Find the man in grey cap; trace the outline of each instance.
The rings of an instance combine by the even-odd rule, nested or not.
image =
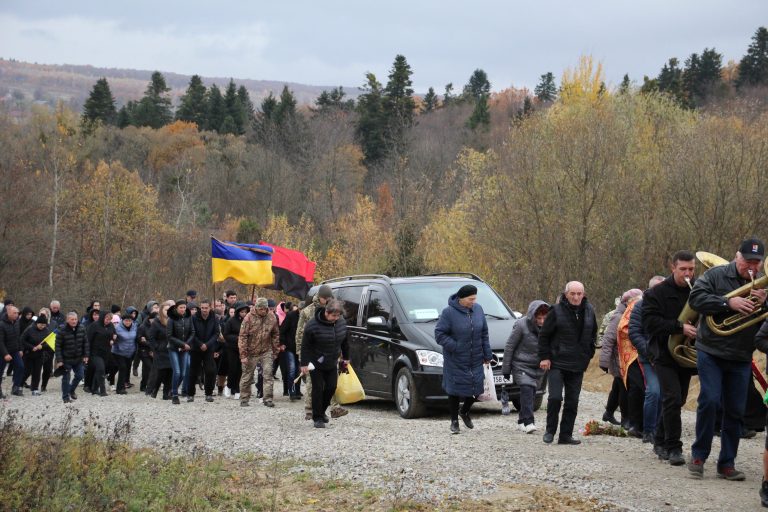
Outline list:
[[[752,356],[755,349],[755,337],[761,322],[726,335],[721,335],[713,332],[706,320],[699,323],[696,339],[697,357],[697,367],[700,383],[696,421],[696,438],[692,446],[691,460],[688,465],[690,476],[702,479],[704,463],[710,454],[718,405],[722,404],[721,448],[716,468],[718,478],[734,481],[745,480],[744,473],[735,469],[735,460],[740,440],[748,388],[750,381]],[[688,305],[702,316],[712,316],[716,322],[735,314],[748,316],[762,308],[766,300],[767,290],[752,288],[747,296],[734,296],[726,299],[727,294],[753,281],[761,269],[764,256],[764,243],[756,238],[750,238],[742,242],[733,261],[728,264],[711,268],[698,279],[690,293]]]
[[[333,296],[333,291],[329,285],[323,284],[319,288],[309,305],[302,309],[299,317],[296,334],[296,353],[300,355],[304,331],[307,322],[314,317],[318,307],[324,307]],[[305,386],[305,419],[310,421],[313,417],[312,412],[312,385],[310,379],[306,379]],[[348,414],[348,410],[340,406],[334,397],[331,402],[331,418],[337,418]]]

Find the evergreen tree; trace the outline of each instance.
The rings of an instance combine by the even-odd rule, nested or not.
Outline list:
[[[102,78],[97,81],[84,105],[84,110],[82,118],[83,125],[88,129],[97,123],[108,125],[116,124],[117,120],[117,111],[115,105],[115,101],[106,78]]]
[[[436,109],[438,105],[438,98],[435,92],[433,87],[429,87],[427,94],[424,97],[422,108],[423,112],[427,113],[432,111]]]
[[[117,126],[122,129],[128,126],[135,125],[134,119],[134,115],[136,108],[137,103],[134,101],[128,101],[128,103],[122,106],[119,111],[117,117]]]
[[[768,29],[765,27],[759,27],[753,37],[752,42],[748,48],[746,55],[740,61],[736,86],[740,88],[746,86],[768,85]]]
[[[207,115],[208,115],[207,92],[200,75],[193,75],[190,80],[188,87],[184,95],[181,97],[179,106],[176,112],[176,119],[183,121],[195,123],[200,130],[206,129],[208,122]]]
[[[297,102],[291,91],[289,90],[287,85],[284,86],[280,96],[280,100],[274,113],[274,119],[279,125],[294,118],[296,114],[296,110]]]
[[[231,78],[224,95],[224,106],[225,118],[219,133],[243,134],[246,121],[244,115],[244,110],[241,104],[234,81]],[[229,122],[226,121],[229,117]]]
[[[536,85],[534,92],[539,102],[550,102],[555,101],[557,94],[557,85],[556,87],[554,76],[552,72],[548,72],[540,76],[539,84]]]
[[[405,141],[405,133],[413,124],[415,105],[411,79],[412,71],[404,55],[397,55],[390,70],[389,79],[384,91],[384,99],[383,106],[387,124],[386,128],[388,140],[396,147],[401,148]]]
[[[238,89],[237,93],[243,113],[243,116],[245,120],[245,124],[244,128],[250,126],[253,121],[255,112],[254,107],[249,94],[245,86],[241,85]]]
[[[686,106],[693,108],[701,104],[711,93],[715,91],[722,82],[722,56],[713,49],[705,49],[700,56],[694,52],[686,61],[686,66],[682,74],[682,84],[684,92]]]
[[[386,154],[385,131],[385,119],[383,104],[383,93],[381,84],[373,73],[368,72],[366,76],[367,81],[363,88],[364,93],[358,98],[357,106],[358,118],[356,129],[356,133],[365,156],[365,163],[370,164],[379,160]]]
[[[662,68],[656,80],[656,84],[658,91],[668,94],[682,103],[684,98],[683,92],[682,69],[679,68],[679,63],[678,59],[673,57],[668,60]]]
[[[625,74],[619,87],[619,94],[622,95],[628,94],[630,92],[631,84],[628,74]]]
[[[470,77],[468,83],[464,86],[463,95],[467,98],[479,101],[482,96],[489,96],[491,85],[485,71],[481,69],[476,69]]]
[[[343,99],[346,94],[341,86],[332,89],[330,92],[324,90],[315,101],[316,110],[322,112],[327,112],[337,110],[349,111],[354,109],[354,100],[351,99],[346,101]]]
[[[453,83],[449,83],[445,85],[445,87],[443,101],[443,107],[447,106],[452,102],[454,98],[453,93]]]
[[[213,84],[209,89],[207,96],[208,111],[207,114],[207,129],[211,131],[219,131],[222,127],[226,114],[226,110],[224,104],[224,100],[220,90],[216,84]]]
[[[171,107],[171,100],[169,94],[170,89],[166,84],[164,76],[156,70],[152,75],[150,82],[147,87],[144,96],[139,102],[135,110],[134,121],[137,126],[148,126],[154,128],[159,128],[171,122],[173,118]]]
[[[488,102],[489,95],[483,93],[477,101],[474,109],[470,117],[467,122],[467,126],[471,129],[475,131],[478,127],[487,129],[490,124],[490,112]]]
[[[277,99],[273,95],[271,91],[268,96],[262,101],[260,108],[263,118],[271,120],[275,119],[277,108],[278,110],[278,103]]]

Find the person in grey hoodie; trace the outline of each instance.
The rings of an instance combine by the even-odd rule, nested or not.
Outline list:
[[[544,371],[539,367],[538,342],[539,329],[543,324],[550,307],[544,300],[534,300],[529,305],[526,316],[517,320],[505,347],[502,372],[507,381],[511,374],[520,390],[520,403],[518,424],[521,431],[532,434],[536,429],[533,412],[536,389]]]
[[[133,308],[128,307],[121,317],[121,321],[115,326],[115,331],[117,338],[112,347],[112,353],[118,367],[118,376],[116,388],[116,394],[126,394],[126,384],[134,354],[136,350],[137,326],[131,313]]]

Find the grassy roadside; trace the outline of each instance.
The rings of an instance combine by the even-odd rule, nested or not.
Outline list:
[[[304,471],[297,471],[295,462],[248,456],[233,458],[200,450],[184,455],[133,447],[130,442],[132,419],[129,415],[104,425],[91,416],[77,422],[71,414],[56,425],[47,425],[45,434],[28,432],[21,428],[15,410],[5,410],[0,413],[0,477],[4,496],[0,503],[1,511],[217,511],[399,511],[458,510],[489,511],[512,510],[604,510],[595,501],[566,498],[555,491],[532,486],[510,486],[486,500],[449,500],[440,504],[416,503],[401,495],[386,495],[339,479],[317,480]],[[83,435],[71,435],[74,430]]]

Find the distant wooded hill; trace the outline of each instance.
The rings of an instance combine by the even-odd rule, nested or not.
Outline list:
[[[93,67],[89,65],[54,65],[30,63],[0,58],[0,98],[10,95],[16,98],[34,101],[55,102],[60,99],[76,111],[80,111],[94,84],[100,77],[106,77],[119,107],[128,101],[141,99],[153,70],[141,70]],[[284,85],[288,86],[299,104],[312,104],[322,91],[329,90],[338,85],[318,86],[278,81],[242,79],[233,77],[238,86],[243,85],[248,89],[251,98],[256,105],[271,92],[278,97]],[[161,70],[169,87],[175,104],[188,85],[191,76]],[[202,77],[205,85],[216,84],[220,87],[225,88],[231,77]],[[348,98],[356,98],[359,94],[358,88],[344,86]]]

